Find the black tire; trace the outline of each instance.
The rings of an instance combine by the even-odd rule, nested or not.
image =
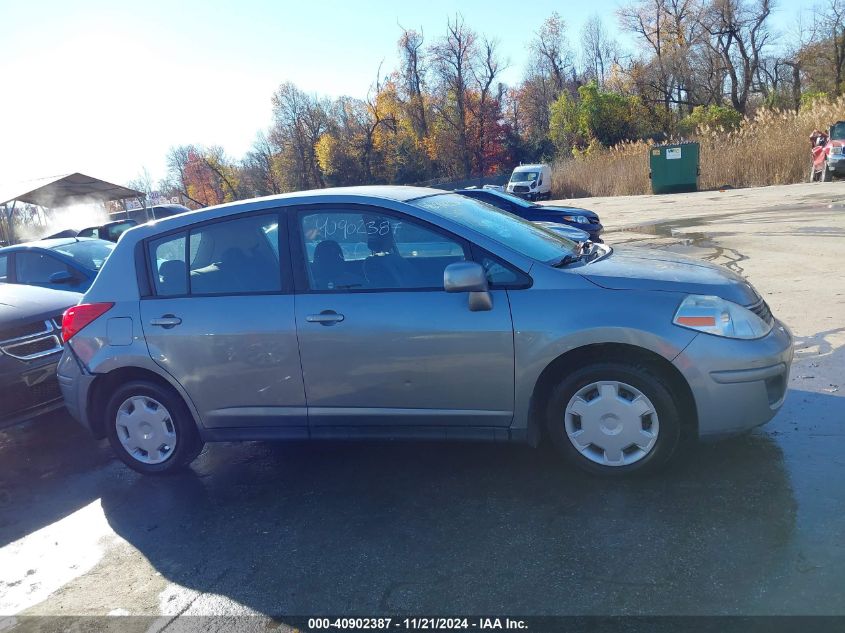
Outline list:
[[[197,457],[205,444],[200,437],[195,423],[182,398],[171,389],[149,381],[139,380],[130,382],[117,388],[106,405],[105,414],[107,436],[114,452],[125,464],[137,472],[148,475],[166,475],[181,471]],[[126,449],[118,438],[118,432],[116,423],[118,410],[127,399],[134,396],[144,396],[152,398],[161,403],[167,410],[176,434],[175,448],[164,462],[153,464],[144,463],[133,457]]]
[[[557,450],[571,463],[581,469],[596,475],[613,477],[654,472],[664,466],[676,451],[680,443],[682,426],[681,413],[682,407],[672,394],[673,390],[661,374],[647,365],[613,361],[602,361],[585,366],[570,373],[556,386],[549,399],[546,411],[546,425],[548,433]],[[575,394],[584,387],[600,381],[617,381],[634,387],[649,399],[655,408],[659,422],[657,439],[650,451],[639,460],[629,464],[616,466],[604,465],[592,461],[579,452],[567,435],[564,420],[567,405]]]

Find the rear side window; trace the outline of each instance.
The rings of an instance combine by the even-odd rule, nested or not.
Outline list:
[[[282,288],[279,258],[277,215],[252,216],[212,224],[190,231],[190,291],[191,295],[269,292],[279,292]]]
[[[114,224],[106,227],[107,234],[106,239],[115,243],[121,235],[127,230],[137,225],[136,222],[129,222],[123,222],[119,224]]]
[[[282,290],[282,284],[279,257],[279,242],[278,219],[275,213],[213,223],[196,228],[187,233],[173,235],[149,242],[149,256],[153,271],[152,275],[157,296],[209,295],[278,292]]]
[[[8,255],[0,255],[0,282],[6,282],[8,278]]]

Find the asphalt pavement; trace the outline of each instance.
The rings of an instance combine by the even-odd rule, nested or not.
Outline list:
[[[145,615],[158,620],[139,620],[138,631],[153,621],[166,629],[173,616],[261,614],[283,623],[283,615],[470,614],[555,615],[560,614],[845,614],[845,290],[841,278],[845,254],[845,209],[827,206],[840,191],[821,185],[804,200],[710,213],[688,209],[674,216],[652,201],[618,214],[581,200],[579,204],[597,210],[611,230],[606,241],[665,248],[725,264],[747,276],[796,335],[796,357],[786,403],[772,423],[739,438],[692,447],[660,475],[621,481],[596,479],[566,467],[552,451],[512,445],[365,443],[286,444],[256,443],[210,445],[186,474],[163,479],[139,476],[114,460],[106,443],[95,442],[63,412],[0,431],[0,630],[37,626],[26,615],[60,615],[72,618],[111,614]]]

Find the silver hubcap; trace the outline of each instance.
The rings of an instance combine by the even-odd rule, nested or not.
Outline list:
[[[115,423],[118,438],[125,450],[137,461],[147,464],[158,464],[167,460],[172,454],[176,446],[177,438],[175,426],[167,409],[155,399],[145,396],[132,396],[124,401],[118,409]]]
[[[645,395],[634,387],[618,381],[599,381],[583,387],[570,399],[565,412],[565,426],[568,438],[575,448],[590,461],[607,466],[623,466],[639,461],[651,452],[658,438],[659,422],[655,407]]]

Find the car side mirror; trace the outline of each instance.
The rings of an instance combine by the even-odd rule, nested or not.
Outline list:
[[[74,276],[70,272],[66,271],[58,271],[50,275],[49,279],[50,283],[57,284],[66,284],[70,283],[74,280]]]
[[[543,183],[542,177],[541,177],[538,182],[538,186],[541,186]]]
[[[465,292],[469,293],[469,300],[468,304],[470,311],[487,311],[492,309],[493,305],[485,271],[481,265],[475,262],[464,261],[450,264],[444,270],[444,288],[446,292],[451,293]]]

